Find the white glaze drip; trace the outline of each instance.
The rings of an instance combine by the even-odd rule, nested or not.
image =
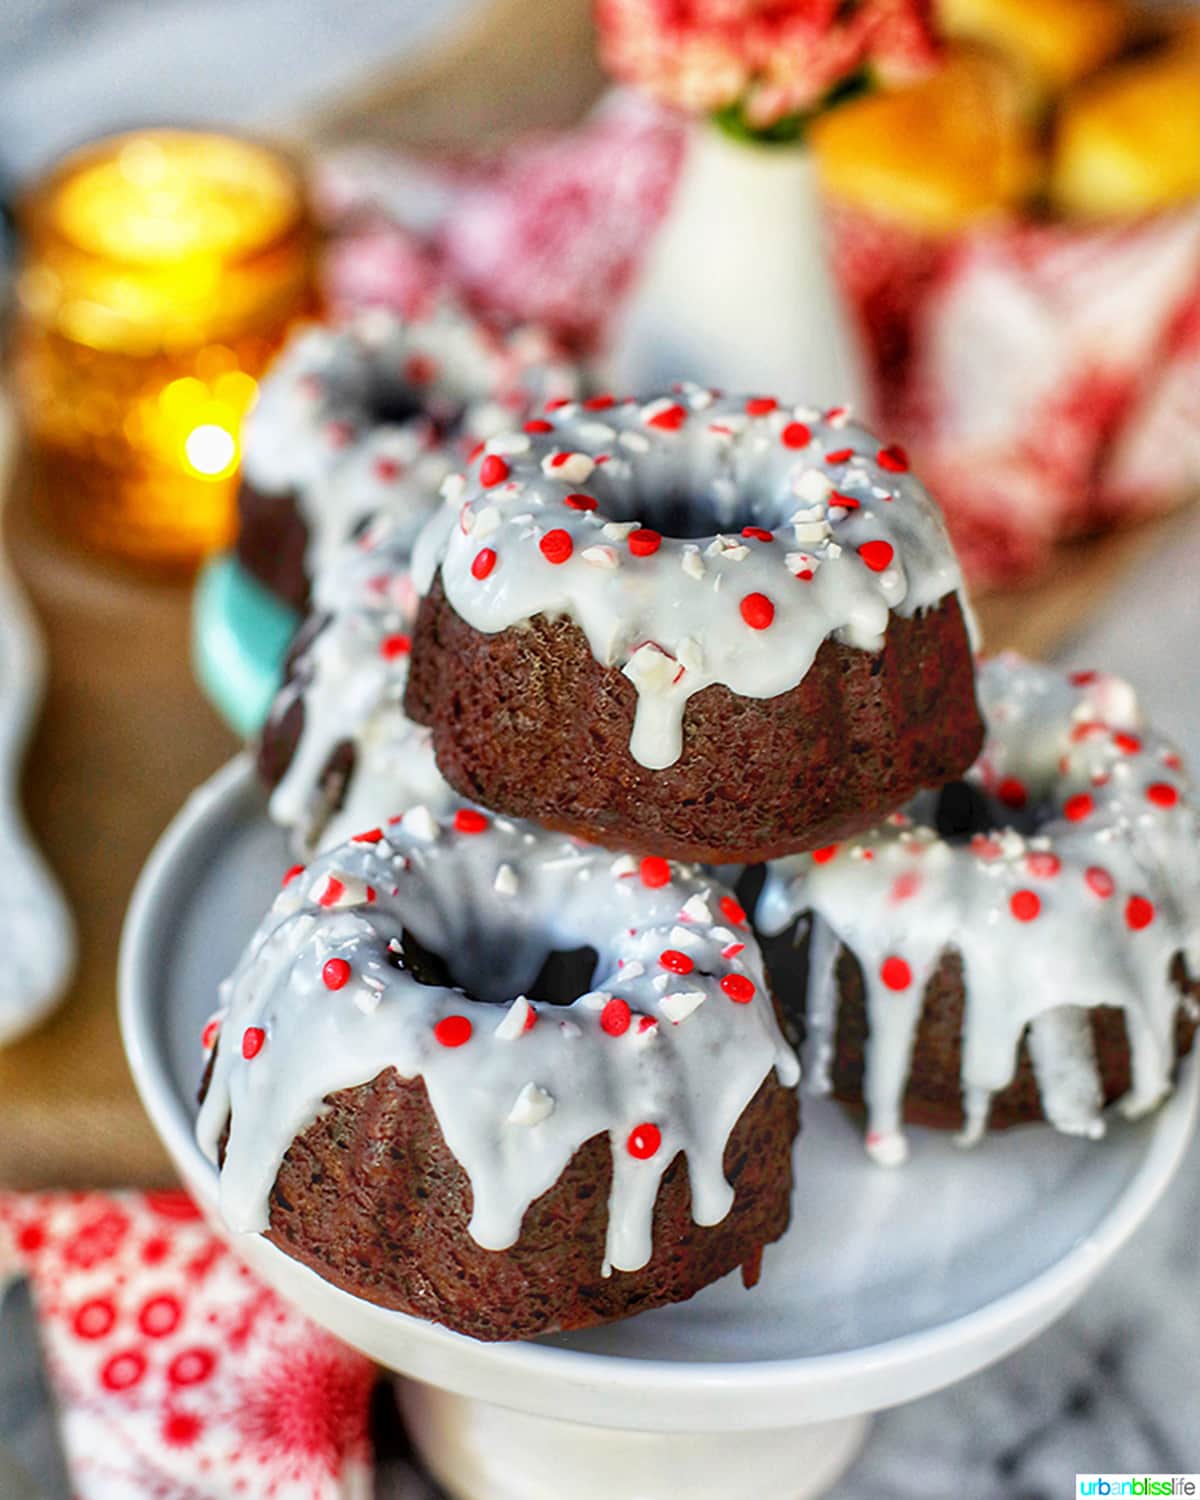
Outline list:
[[[643,403],[571,404],[552,409],[516,450],[510,438],[489,442],[416,543],[413,573],[423,594],[439,571],[450,603],[473,628],[492,634],[541,614],[570,617],[581,627],[598,662],[621,667],[636,685],[638,700],[630,747],[635,760],[656,770],[673,764],[682,752],[682,718],[689,697],[717,682],[745,696],[767,699],[799,684],[826,638],[874,652],[881,648],[891,612],[910,617],[962,588],[940,513],[897,449],[888,449],[842,415],[776,407],[684,386],[677,393]],[[689,538],[645,533],[647,527],[669,532],[681,513],[702,516],[721,533]],[[551,531],[570,538],[567,560],[552,561],[541,545]],[[596,509],[576,509],[566,497],[581,495]],[[480,570],[483,547],[494,554],[489,572]],[[771,532],[770,538],[743,534],[744,526]]]
[[[1086,1010],[1105,1005],[1123,1010],[1132,1056],[1133,1082],[1120,1107],[1131,1116],[1151,1110],[1171,1087],[1176,1010],[1185,1002],[1169,971],[1181,954],[1191,976],[1200,975],[1200,832],[1178,756],[1161,736],[1143,726],[1132,689],[1116,678],[1088,674],[1069,680],[1050,669],[1004,655],[980,663],[977,691],[989,732],[982,755],[967,779],[998,802],[1025,803],[1014,823],[960,845],[944,841],[932,830],[935,796],[922,793],[907,811],[848,845],[773,862],[758,907],[756,922],[767,933],[783,932],[802,912],[812,912],[814,940],[807,1001],[811,1047],[826,1058],[832,1049],[837,1000],[829,947],[844,946],[858,956],[864,975],[870,1031],[864,1084],[870,1150],[882,1156],[898,1155],[902,1103],[925,984],[947,950],[961,954],[966,1000],[962,1047],[963,1143],[976,1142],[986,1128],[991,1097],[1011,1083],[1024,1033],[1047,1118],[1064,1133],[1102,1135],[1101,1091]],[[911,981],[896,988],[897,970],[884,971],[890,958],[907,964]],[[828,1087],[828,1072],[815,1068],[813,1078]]]
[[[390,1065],[404,1078],[422,1077],[444,1138],[472,1184],[472,1236],[484,1247],[500,1251],[517,1241],[526,1209],[558,1179],[579,1147],[598,1134],[610,1137],[613,1165],[605,1267],[634,1271],[650,1258],[653,1208],[663,1173],[680,1151],[686,1159],[696,1223],[720,1223],[734,1200],[722,1163],[730,1133],[772,1070],[787,1087],[798,1082],[799,1066],[778,1030],[754,939],[743,930],[744,950],[726,960],[730,918],[718,908],[725,890],[698,867],[672,866],[666,884],[646,885],[638,862],[499,818],[475,834],[410,814],[378,843],[351,843],[328,853],[286,886],[221,993],[227,1012],[198,1129],[200,1144],[213,1161],[227,1121],[230,1131],[221,1178],[222,1215],[236,1232],[259,1232],[267,1227],[269,1193],[290,1142],[318,1117],[327,1094],[370,1081]],[[564,1008],[522,998],[549,953],[583,946],[597,951],[595,989]],[[406,930],[449,962],[479,1001],[454,988],[422,984],[394,963],[388,944]],[[360,906],[319,907],[331,875],[353,890],[374,890]],[[442,1046],[433,1028],[448,1016],[469,1017],[474,1032],[464,1045]],[[678,1024],[666,1018],[664,1002],[681,991],[702,992],[703,1000]],[[632,1133],[649,1124],[661,1132],[661,1145],[643,1160],[628,1149]],[[331,992],[321,976],[331,958],[349,964],[348,981]],[[749,1003],[736,1003],[720,986],[733,975],[754,985]],[[684,906],[697,895],[719,917],[716,923],[683,916]],[[696,967],[684,976],[663,965],[667,949],[686,954]],[[247,1060],[241,1045],[248,1027],[265,1033],[261,1051]],[[633,1012],[621,1031],[604,1008],[615,996]]]

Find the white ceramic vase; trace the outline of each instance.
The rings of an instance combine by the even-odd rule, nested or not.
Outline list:
[[[865,413],[867,392],[857,340],[826,258],[815,161],[806,146],[740,142],[706,121],[692,125],[675,194],[618,326],[610,357],[613,387],[642,394],[685,377],[728,390],[778,395],[783,400],[825,405],[848,404]]]

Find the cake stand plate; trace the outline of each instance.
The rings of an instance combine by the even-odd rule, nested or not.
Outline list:
[[[286,652],[299,623],[299,617],[244,570],[232,554],[224,554],[208,563],[198,578],[193,600],[192,647],[194,671],[205,693],[236,733],[248,738],[260,729],[279,684]]]
[[[1156,1115],[1135,1125],[1114,1117],[1103,1143],[1078,1142],[1037,1126],[989,1139],[971,1153],[957,1149],[948,1135],[914,1131],[912,1158],[902,1171],[875,1168],[862,1153],[860,1125],[831,1102],[807,1099],[796,1161],[795,1213],[788,1236],[765,1253],[762,1281],[750,1292],[732,1275],[685,1303],[584,1332],[513,1344],[484,1344],[353,1298],[328,1284],[259,1237],[239,1237],[234,1246],[263,1279],[319,1322],[408,1380],[402,1393],[415,1436],[435,1474],[462,1500],[664,1500],[685,1493],[693,1500],[793,1500],[823,1492],[856,1454],[870,1413],[934,1391],[1000,1358],[1047,1326],[1075,1300],[1148,1214],[1178,1166],[1195,1123],[1198,1074],[1188,1066],[1174,1095]],[[124,1040],[141,1097],[187,1185],[207,1212],[215,1213],[217,1178],[192,1139],[202,1030],[217,991],[291,861],[283,833],[268,823],[248,758],[243,755],[194,794],[162,839],[141,877],[127,919],[119,969]]]

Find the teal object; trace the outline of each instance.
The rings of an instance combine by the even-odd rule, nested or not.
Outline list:
[[[229,725],[243,738],[253,738],[261,727],[281,680],[286,652],[299,624],[299,616],[244,571],[234,556],[225,553],[207,564],[198,578],[193,603],[192,632],[193,667],[202,688]]]

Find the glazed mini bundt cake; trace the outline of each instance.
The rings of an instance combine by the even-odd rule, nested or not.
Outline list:
[[[940,785],[972,763],[982,738],[958,568],[937,510],[898,448],[884,446],[842,412],[787,408],[768,398],[725,398],[691,385],[641,403],[602,397],[552,407],[519,432],[491,439],[477,452],[463,480],[446,482],[447,504],[417,539],[413,573],[422,592],[406,700],[410,717],[431,727],[439,770],[463,797],[601,843],[712,863],[755,861],[828,842],[868,826],[923,786]]]
[[[205,1033],[211,1053],[197,1133],[219,1170],[222,1214],[233,1231],[260,1234],[349,1293],[484,1339],[511,1339],[596,1323],[685,1298],[740,1265],[752,1282],[763,1249],[789,1224],[798,1066],[779,1029],[754,936],[733,896],[702,871],[609,853],[466,807],[442,822],[420,807],[293,871],[222,993],[223,1007]]]
[[[245,424],[236,552],[245,570],[298,612],[307,605],[311,582],[329,556],[370,515],[384,512],[405,528],[410,543],[437,503],[439,485],[476,441],[512,423],[531,402],[577,391],[576,371],[558,357],[547,339],[531,327],[500,334],[445,297],[403,319],[376,308],[336,327],[308,327],[295,336],[260,387],[259,399]]]
[[[1069,676],[1007,654],[980,663],[979,696],[989,728],[982,755],[965,780],[921,797],[862,837],[773,864],[757,907],[756,922],[765,935],[795,933],[799,971],[785,988],[783,962],[772,965],[781,1000],[806,1009],[809,1084],[867,1108],[867,1151],[883,1162],[904,1159],[903,1121],[959,1129],[968,1144],[991,1128],[1044,1118],[1065,1133],[1101,1135],[1103,1107],[1116,1100],[1129,1116],[1147,1112],[1169,1091],[1177,1058],[1191,1047],[1200,996],[1200,830],[1179,757],[1161,736],[1143,724],[1133,691],[1119,679],[1088,672]]]

